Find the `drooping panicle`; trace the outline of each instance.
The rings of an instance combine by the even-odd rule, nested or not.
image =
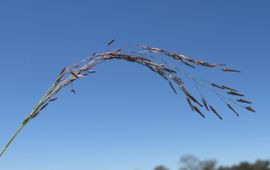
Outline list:
[[[107,51],[100,53],[94,53],[89,57],[61,70],[56,79],[39,102],[38,102],[30,113],[22,123],[8,142],[0,153],[0,158],[21,130],[26,125],[42,111],[47,107],[49,103],[54,101],[58,98],[56,96],[60,90],[67,86],[71,85],[70,93],[77,94],[72,85],[73,82],[80,78],[92,75],[91,73],[95,73],[94,68],[96,65],[113,60],[120,60],[138,64],[149,69],[167,81],[176,95],[177,92],[173,85],[178,86],[192,111],[196,112],[205,119],[205,116],[200,109],[211,110],[218,118],[222,120],[222,118],[218,112],[208,102],[203,96],[198,88],[201,97],[199,99],[186,88],[187,87],[184,76],[192,80],[202,88],[215,93],[227,106],[231,110],[238,116],[239,115],[232,106],[227,103],[232,103],[245,109],[251,112],[256,112],[251,106],[242,106],[241,103],[251,104],[252,102],[242,98],[235,100],[234,96],[245,96],[237,91],[237,90],[227,86],[214,83],[197,78],[188,72],[185,71],[186,67],[181,66],[185,65],[192,68],[200,68],[200,66],[208,68],[213,68],[220,69],[225,72],[241,72],[237,70],[229,68],[223,64],[216,64],[201,60],[194,59],[186,56],[186,55],[177,53],[154,47],[143,45],[132,47],[116,48],[115,50]],[[107,43],[107,47],[112,45],[115,41],[115,38]],[[199,69],[195,69],[192,71],[196,71]],[[132,50],[128,49],[132,48]]]

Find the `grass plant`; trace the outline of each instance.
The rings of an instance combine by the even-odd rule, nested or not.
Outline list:
[[[0,153],[0,158],[21,131],[30,121],[38,116],[46,106],[58,99],[56,98],[57,93],[64,88],[70,85],[75,81],[86,77],[95,73],[95,66],[104,62],[115,60],[122,60],[138,64],[146,67],[163,78],[164,80],[168,82],[169,86],[176,95],[180,91],[184,96],[187,103],[190,107],[192,111],[197,112],[201,117],[205,118],[205,115],[202,110],[211,112],[222,120],[222,116],[208,101],[205,97],[201,96],[198,98],[191,94],[180,77],[184,75],[183,74],[187,76],[204,89],[214,92],[237,117],[239,114],[234,107],[234,104],[254,113],[256,111],[250,106],[251,102],[243,98],[245,96],[237,90],[226,85],[218,84],[197,78],[194,77],[190,74],[184,71],[183,67],[187,66],[193,69],[200,67],[207,67],[211,69],[218,69],[224,72],[232,72],[239,73],[240,71],[230,68],[223,64],[216,64],[191,58],[184,55],[164,50],[165,49],[156,48],[144,45],[139,45],[135,46],[129,46],[124,48],[112,50],[105,52],[96,54],[96,53],[85,59],[68,67],[63,68],[45,94],[35,106],[26,118],[22,122]],[[106,44],[109,46],[115,41],[113,40]],[[71,88],[70,92],[76,93],[75,89]]]

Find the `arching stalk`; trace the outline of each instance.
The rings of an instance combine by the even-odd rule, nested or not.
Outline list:
[[[1,151],[0,156],[1,157],[23,128],[43,110],[50,103],[56,100],[55,95],[63,88],[71,84],[76,80],[87,76],[96,72],[92,69],[98,64],[115,59],[139,64],[146,67],[162,77],[166,81],[177,95],[174,85],[178,86],[178,88],[183,94],[192,110],[196,112],[204,118],[206,118],[200,109],[204,109],[207,111],[212,111],[219,119],[223,119],[217,112],[204,98],[198,99],[189,92],[180,77],[183,72],[180,71],[185,68],[179,68],[163,59],[165,56],[169,60],[174,60],[187,66],[193,69],[197,67],[194,66],[200,66],[219,69],[225,72],[240,72],[237,70],[228,68],[223,65],[209,63],[201,60],[196,60],[188,57],[182,54],[178,54],[161,49],[142,45],[132,47],[137,49],[129,50],[130,46],[125,49],[119,49],[112,51],[96,54],[79,62],[61,70],[55,81],[47,91],[46,93],[33,109],[25,120],[21,124]],[[229,100],[227,101],[241,102],[239,103],[252,104],[248,100],[242,99],[230,99],[234,97],[238,97],[240,93],[236,90],[223,85],[216,85],[215,83],[207,82],[202,85],[204,88],[208,85],[211,89],[215,88],[224,96],[228,96]],[[256,111],[249,106],[238,105],[249,111],[254,112]],[[226,106],[230,106],[229,109],[236,112],[228,102]],[[211,109],[207,109],[209,105]],[[200,104],[202,100],[203,104]]]

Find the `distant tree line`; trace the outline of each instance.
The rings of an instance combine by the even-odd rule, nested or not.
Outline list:
[[[253,163],[247,162],[241,162],[238,164],[230,166],[217,166],[217,161],[215,160],[208,160],[202,161],[197,158],[197,157],[191,155],[187,155],[180,158],[180,166],[178,170],[270,170],[270,161],[268,160],[257,160],[257,161]],[[170,170],[170,169],[162,165],[161,165],[154,167],[154,170]]]

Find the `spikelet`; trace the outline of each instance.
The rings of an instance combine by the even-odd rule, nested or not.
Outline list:
[[[243,103],[251,104],[253,103],[249,101],[241,98],[239,99],[237,99],[237,101]]]
[[[209,112],[209,109],[206,101],[203,97],[202,100],[203,104],[207,111],[208,110]]]
[[[221,69],[225,72],[239,72],[237,73],[241,72],[238,70],[227,68],[226,68]]]
[[[71,93],[76,94],[75,88],[74,90],[73,87],[70,91]]]
[[[216,114],[216,115],[221,121],[223,119],[217,112],[210,104],[209,106],[212,112]]]
[[[256,112],[254,109],[249,106],[248,107],[244,107],[249,111],[252,112]]]
[[[239,115],[235,110],[230,104],[227,104],[227,107],[231,110],[237,115],[235,116],[239,116]]]
[[[226,93],[228,93],[228,94],[236,96],[244,96],[244,95],[234,91],[230,91]]]
[[[115,43],[115,39],[113,39],[107,43],[107,46],[110,46],[114,41]]]
[[[170,81],[168,81],[170,86],[174,92],[176,95],[177,93],[177,92],[174,87]]]
[[[198,112],[200,116],[201,115],[204,119],[205,117],[205,115],[195,106],[193,106],[193,110],[197,112],[197,114]]]
[[[57,97],[50,99],[49,102],[52,102],[58,99]]]

